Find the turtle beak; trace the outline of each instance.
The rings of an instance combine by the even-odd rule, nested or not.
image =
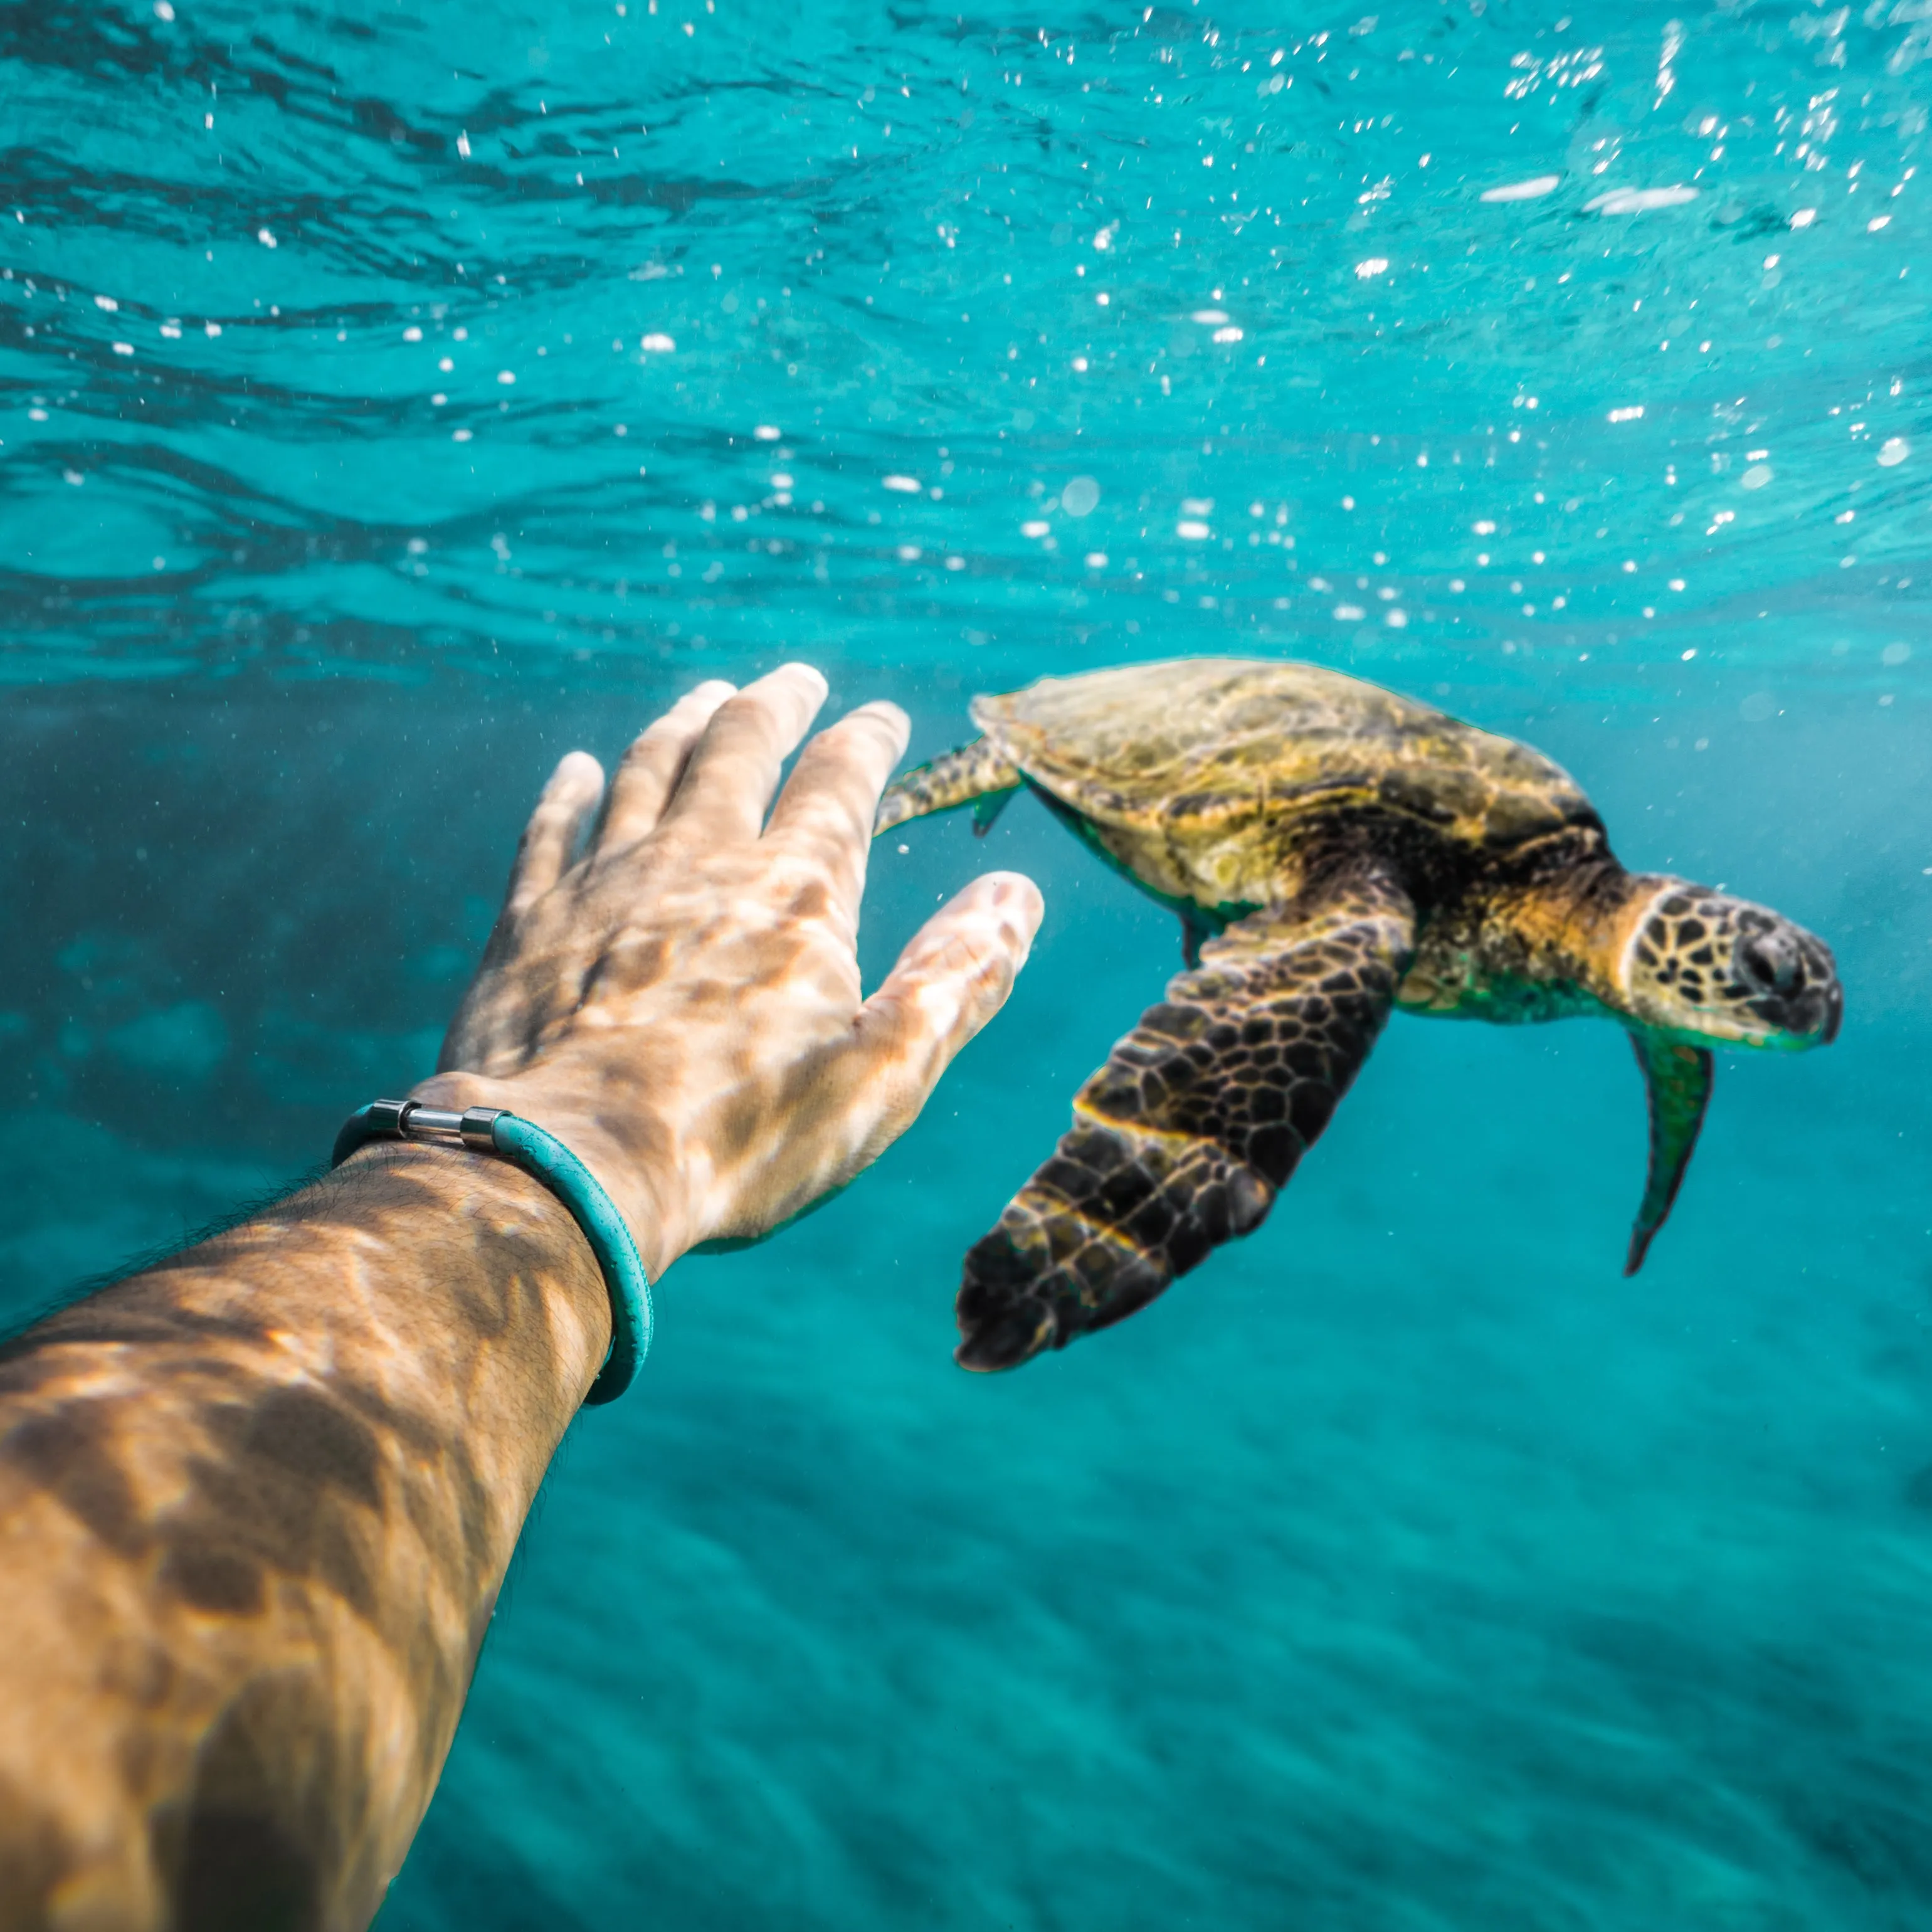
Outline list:
[[[1798,928],[1784,924],[1766,932],[1748,933],[1739,942],[1735,956],[1736,970],[1750,992],[1748,1010],[1768,1027],[1797,1045],[1830,1044],[1838,1036],[1843,1016],[1843,993],[1832,953],[1822,941]]]

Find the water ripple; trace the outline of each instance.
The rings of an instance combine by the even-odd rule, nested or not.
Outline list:
[[[1084,663],[1150,648],[1288,648],[1416,675],[1534,664],[1578,686],[1724,658],[1747,606],[1750,652],[1822,676],[1898,622],[1924,580],[1925,363],[1912,272],[1923,229],[1911,23],[1718,14],[1685,27],[1646,7],[1584,29],[1490,6],[1385,13],[1288,34],[1264,16],[1153,8],[1136,22],[878,9],[839,22],[703,1],[353,16],[170,2],[163,8],[0,8],[0,71],[17,106],[0,170],[0,514],[7,519],[5,674],[17,680],[226,662],[269,647],[356,670],[565,652],[591,670],[761,652],[780,634],[824,652]],[[1058,494],[1070,476],[1096,479],[1096,505],[1075,519]]]

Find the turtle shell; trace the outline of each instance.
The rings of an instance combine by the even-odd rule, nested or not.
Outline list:
[[[1016,693],[975,698],[971,714],[983,732],[1027,777],[1099,826],[1191,842],[1239,834],[1239,826],[1343,810],[1384,812],[1432,826],[1443,837],[1497,851],[1575,826],[1599,824],[1586,796],[1563,770],[1540,753],[1359,679],[1310,664],[1224,658],[1171,660],[1041,681]]]

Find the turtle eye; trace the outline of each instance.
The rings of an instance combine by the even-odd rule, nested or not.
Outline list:
[[[1763,991],[1789,993],[1802,977],[1802,962],[1798,948],[1788,934],[1774,930],[1766,932],[1750,932],[1741,938],[1736,954],[1742,974]]]

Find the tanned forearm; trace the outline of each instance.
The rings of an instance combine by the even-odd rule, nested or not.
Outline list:
[[[68,1310],[0,1352],[0,1576],[10,1598],[0,1660],[0,1925],[361,1927],[378,1906],[434,1791],[517,1536],[550,1460],[610,1344],[609,1299],[593,1256],[569,1214],[540,1184],[506,1164],[466,1153],[416,1147],[370,1150],[265,1216]]]
[[[368,1150],[276,1210],[68,1310],[0,1351],[0,1932],[358,1932],[380,1902],[434,1790],[516,1537],[549,1460],[610,1347],[608,1293],[584,1235],[542,1185],[484,1154],[404,1147]],[[635,741],[608,788],[596,760],[574,752],[560,764],[527,826],[496,929],[421,1100],[510,1109],[556,1136],[595,1175],[634,1236],[651,1278],[701,1241],[758,1236],[854,1176],[912,1120],[950,1057],[1002,1004],[1040,920],[1039,894],[1012,874],[983,878],[930,918],[875,993],[862,997],[854,944],[873,814],[907,732],[892,706],[863,706],[807,745],[770,816],[780,772],[825,694],[818,674],[790,665],[746,689],[701,685]]]

